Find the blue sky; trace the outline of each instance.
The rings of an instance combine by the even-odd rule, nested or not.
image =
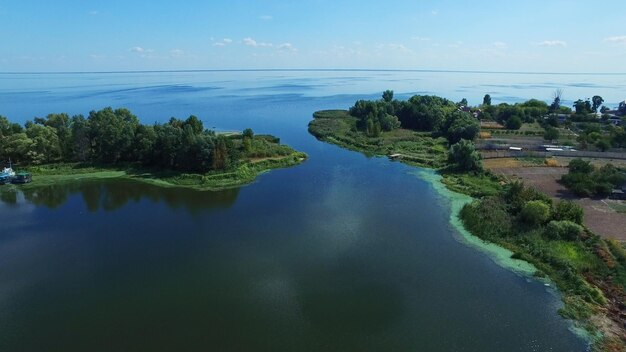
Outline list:
[[[623,15],[623,0],[595,1],[562,0],[488,1],[439,1],[419,0],[386,2],[363,0],[357,1],[317,0],[287,1],[281,0],[175,1],[119,0],[99,1],[77,0],[0,0],[0,72],[37,71],[83,71],[290,68],[426,69],[549,72],[626,72],[626,26]]]

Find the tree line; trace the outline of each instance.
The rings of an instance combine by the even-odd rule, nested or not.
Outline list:
[[[123,162],[134,162],[146,166],[172,170],[195,172],[203,172],[228,169],[233,166],[243,157],[266,153],[272,141],[254,136],[252,130],[248,129],[241,135],[232,136],[218,135],[213,131],[205,129],[202,122],[197,117],[192,115],[183,120],[172,117],[167,123],[156,123],[152,125],[141,124],[138,118],[127,109],[113,109],[108,107],[98,111],[91,111],[87,117],[76,115],[71,117],[67,114],[50,114],[43,118],[37,118],[22,125],[10,122],[6,117],[0,116],[0,157],[24,164],[40,164],[62,162],[85,162],[106,165],[113,165]],[[283,154],[287,153],[286,149],[278,148],[271,151]]]
[[[479,122],[470,113],[460,110],[458,105],[447,99],[435,96],[429,96],[415,95],[405,102],[393,98],[393,91],[388,90],[383,93],[382,99],[374,101],[359,100],[350,108],[349,113],[358,119],[357,128],[366,132],[369,136],[378,137],[382,131],[389,131],[401,127],[407,129],[432,132],[437,135],[446,137],[451,144],[456,143],[462,139],[472,140],[477,136],[479,129]]]

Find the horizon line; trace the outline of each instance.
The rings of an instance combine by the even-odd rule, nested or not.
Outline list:
[[[0,72],[3,75],[34,74],[50,75],[57,74],[121,74],[144,73],[176,73],[221,72],[322,72],[413,72],[436,73],[459,73],[482,74],[514,74],[559,75],[626,75],[626,72],[558,72],[536,71],[500,71],[478,70],[456,70],[434,69],[392,69],[354,68],[261,68],[249,69],[242,68],[238,69],[182,69],[160,70],[122,70],[100,71],[12,71]]]

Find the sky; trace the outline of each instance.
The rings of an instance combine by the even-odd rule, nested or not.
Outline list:
[[[268,69],[393,69],[527,72],[626,73],[626,24],[623,15],[623,0],[590,1],[568,0],[526,0],[522,1],[462,0],[435,1],[427,0],[374,1],[366,0],[256,0],[184,0],[174,1],[152,0],[113,0],[103,1],[81,0],[0,0],[0,72],[56,72],[157,70]]]

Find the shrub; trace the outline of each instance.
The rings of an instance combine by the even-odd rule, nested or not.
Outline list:
[[[517,116],[513,116],[507,120],[505,125],[507,129],[512,130],[516,130],[520,129],[522,125],[522,121],[520,117]]]
[[[578,224],[582,224],[583,220],[583,210],[580,206],[573,202],[564,200],[556,203],[553,209],[553,220],[560,221],[566,220]]]
[[[545,223],[550,217],[550,206],[544,202],[540,200],[533,200],[528,202],[522,207],[520,215],[523,221],[528,224],[534,226],[540,225]]]
[[[465,205],[461,212],[460,216],[468,230],[473,233],[485,239],[501,237],[508,234],[512,229],[511,218],[507,212],[506,205],[500,197],[486,197],[481,200],[476,200],[469,204]]]
[[[545,231],[545,235],[550,238],[555,239],[560,239],[572,241],[577,240],[583,232],[583,227],[571,221],[565,220],[559,221],[551,221],[547,226]]]
[[[458,169],[465,171],[478,171],[482,170],[482,163],[480,154],[475,150],[474,143],[468,140],[462,139],[451,147],[448,154],[448,161],[456,165]]]

